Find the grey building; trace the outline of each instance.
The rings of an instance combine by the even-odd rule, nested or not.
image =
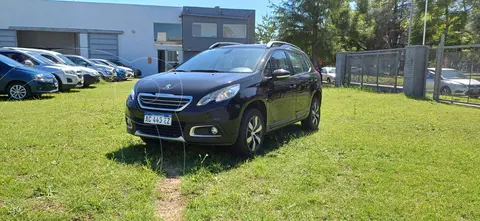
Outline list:
[[[187,60],[204,50],[208,49],[208,47],[217,42],[255,43],[255,10],[231,9],[226,9],[217,7],[213,8],[184,7],[181,17],[182,17],[182,28],[183,38],[182,42],[183,50],[183,59]]]

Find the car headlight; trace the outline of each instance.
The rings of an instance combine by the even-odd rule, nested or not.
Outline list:
[[[42,74],[37,74],[35,75],[34,76],[34,80],[39,81],[48,81],[48,79]]]
[[[130,99],[135,100],[135,86],[134,86],[131,91],[129,95]]]
[[[197,104],[197,106],[202,106],[207,104],[212,101],[218,102],[222,102],[223,101],[228,100],[236,96],[240,89],[240,85],[239,84],[235,84],[221,89],[211,93],[203,97]]]

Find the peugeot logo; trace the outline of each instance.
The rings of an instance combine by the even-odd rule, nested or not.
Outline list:
[[[167,90],[168,90],[172,88],[172,85],[170,84],[168,84],[162,89]]]

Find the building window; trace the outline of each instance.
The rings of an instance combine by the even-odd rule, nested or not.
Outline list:
[[[217,37],[217,24],[215,23],[193,23],[192,28],[192,36],[195,37]]]
[[[223,27],[223,37],[226,38],[246,38],[247,36],[247,26],[243,24],[224,24]]]

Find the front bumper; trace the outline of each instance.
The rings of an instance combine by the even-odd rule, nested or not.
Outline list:
[[[192,103],[187,108],[180,112],[152,111],[146,111],[140,108],[137,102],[128,98],[126,105],[126,111],[125,118],[127,126],[127,132],[133,135],[143,137],[152,138],[197,144],[206,145],[231,145],[236,142],[238,134],[238,130],[241,120],[241,106],[232,102],[224,106],[217,106],[212,108],[202,107],[197,107]],[[172,126],[151,125],[144,123],[144,115],[146,112],[159,114],[164,113],[172,114]],[[218,135],[197,135],[192,132],[192,127],[196,132],[196,128],[205,126],[211,127],[213,126],[218,129]]]
[[[89,74],[85,74],[84,77],[84,85],[89,85],[94,84],[100,82],[100,77],[98,76],[93,76]]]
[[[33,81],[29,83],[29,86],[33,94],[38,94],[53,93],[58,91],[58,82],[54,80],[49,82],[37,81]]]

